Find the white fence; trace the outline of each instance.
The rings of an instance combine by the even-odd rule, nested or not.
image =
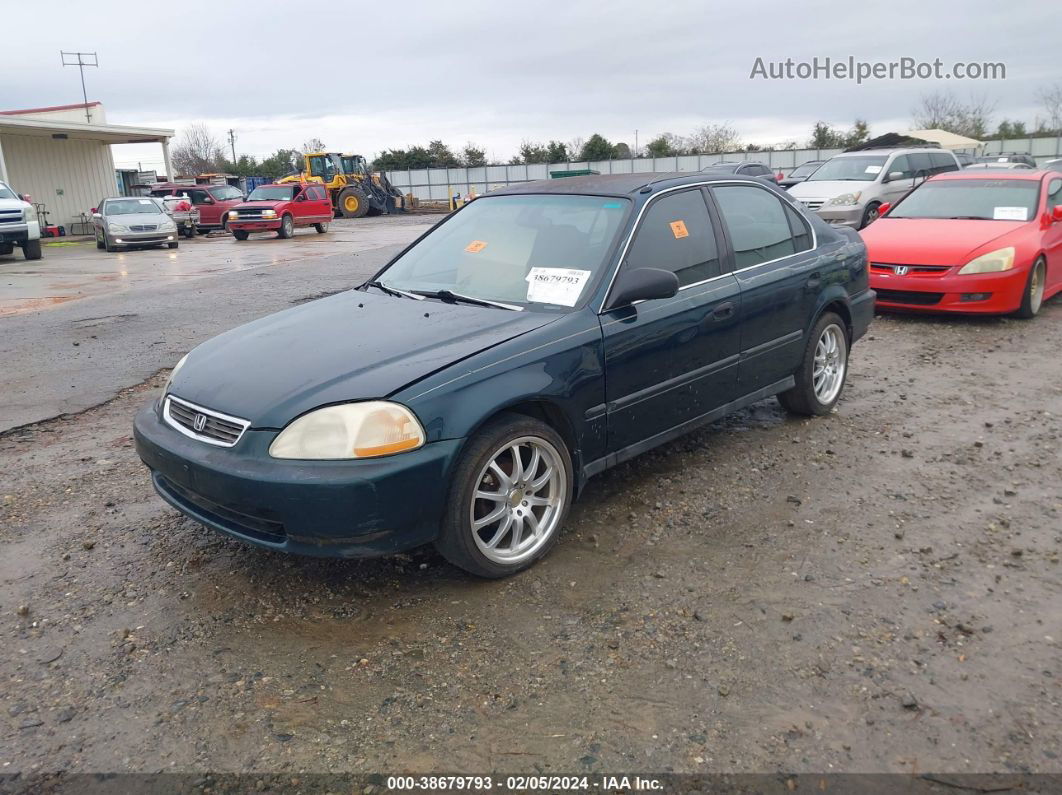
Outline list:
[[[496,165],[473,168],[446,168],[388,171],[388,179],[403,193],[411,193],[421,200],[446,200],[455,192],[466,195],[472,188],[478,194],[516,183],[547,179],[553,171],[589,169],[605,174],[697,171],[721,161],[754,160],[766,163],[775,171],[787,172],[808,160],[825,160],[839,153],[841,149],[789,149],[752,152],[736,152],[669,157],[520,165]],[[1062,136],[986,141],[978,154],[989,155],[1001,152],[1029,152],[1039,161],[1062,157]]]

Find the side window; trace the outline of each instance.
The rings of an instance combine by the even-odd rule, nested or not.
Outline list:
[[[959,168],[953,157],[946,153],[931,153],[930,156],[933,167],[933,173],[941,173],[958,170]]]
[[[913,171],[909,162],[908,156],[905,155],[896,157],[893,161],[887,168],[887,173],[891,174],[899,171],[904,179],[913,177]]]
[[[626,259],[625,268],[651,267],[670,270],[678,276],[680,288],[721,274],[721,266],[715,236],[704,199],[699,188],[663,197],[653,202],[645,213]]]
[[[317,200],[322,200],[326,199],[325,190],[321,187],[315,187],[312,194],[311,198]]]
[[[794,237],[782,202],[767,189],[736,185],[718,187],[713,189],[733,245],[738,269],[794,254],[798,249],[798,242]]]
[[[783,204],[793,237],[796,252],[806,251],[812,249],[812,239],[809,224],[794,208],[787,204]]]
[[[932,174],[932,163],[930,153],[916,153],[908,156],[909,166],[912,172],[912,176],[924,178]]]
[[[209,196],[205,190],[199,189],[195,189],[188,191],[193,204],[203,204],[207,203]]]
[[[1052,213],[1055,207],[1062,205],[1062,179],[1054,179],[1048,185],[1047,190],[1046,209],[1048,213]]]

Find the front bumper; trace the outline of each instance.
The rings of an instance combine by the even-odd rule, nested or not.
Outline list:
[[[278,230],[281,226],[281,218],[274,218],[276,219],[228,220],[228,229],[231,231],[236,230],[252,232],[259,231]]]
[[[31,221],[19,223],[7,223],[0,225],[0,243],[20,243],[30,240],[39,239],[40,236],[39,225],[35,219]]]
[[[116,232],[108,232],[112,244],[118,246],[155,245],[176,241],[178,237],[178,229],[166,232],[130,232],[126,233]]]
[[[1015,311],[1020,307],[1028,276],[1028,269],[1019,268],[1001,273],[938,276],[918,275],[899,276],[871,271],[869,284],[877,293],[878,308],[928,312],[951,312],[979,314],[1005,314]]]
[[[448,494],[450,467],[461,447],[461,439],[430,443],[417,450],[388,457],[351,461],[301,461],[274,459],[267,453],[277,431],[248,429],[233,448],[220,448],[186,437],[161,421],[154,400],[139,411],[133,424],[137,453],[151,471],[153,483],[161,497],[186,515],[222,533],[267,548],[302,555],[349,558],[390,554],[425,544],[436,538]]]
[[[849,206],[830,206],[824,205],[816,211],[820,218],[832,225],[850,227],[857,230],[861,224],[865,207],[861,205]]]

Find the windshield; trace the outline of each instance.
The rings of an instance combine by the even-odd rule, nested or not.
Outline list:
[[[0,182],[0,199],[18,199],[17,195],[6,185]]]
[[[292,200],[294,188],[290,186],[269,185],[256,187],[248,197],[248,201],[275,201]]]
[[[382,284],[399,290],[431,292],[446,290],[466,296],[521,305],[535,305],[552,308],[573,307],[586,298],[606,265],[605,261],[630,204],[625,198],[549,194],[485,197],[473,201],[395,261],[378,278]]]
[[[805,178],[812,174],[822,163],[810,163],[808,164],[803,164],[794,169],[789,176],[791,178]]]
[[[887,218],[946,218],[1013,221],[1027,221],[1034,217],[1038,196],[1039,182],[1034,180],[1006,179],[986,179],[953,180],[927,181],[910,193],[903,201],[888,212]]]
[[[241,199],[243,195],[239,189],[229,186],[221,186],[219,187],[211,187],[210,192],[216,200],[222,200]]]
[[[134,214],[153,214],[162,213],[162,210],[158,204],[151,199],[143,198],[139,199],[133,198],[128,199],[112,200],[105,203],[104,215],[110,216]]]
[[[808,178],[807,182],[820,181],[854,181],[867,182],[874,181],[882,170],[887,160],[887,156],[847,156],[832,159],[823,164]]]

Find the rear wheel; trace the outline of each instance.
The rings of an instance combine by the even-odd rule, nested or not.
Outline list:
[[[365,216],[369,210],[369,203],[365,195],[359,189],[352,187],[347,187],[340,194],[337,201],[337,207],[343,217],[354,218]]]
[[[283,239],[288,239],[293,236],[294,228],[293,219],[291,215],[284,215],[281,221],[281,225],[277,236]]]
[[[195,235],[195,226],[185,226],[182,232],[183,236],[187,239],[192,239]]]
[[[848,339],[844,323],[835,313],[827,312],[820,317],[809,336],[801,365],[795,374],[796,383],[792,388],[778,395],[779,402],[790,413],[805,416],[825,415],[831,411],[838,401],[843,390],[847,373],[848,349]]]
[[[327,222],[320,223],[314,224],[315,229],[319,234],[323,234],[328,231],[329,225]]]
[[[1042,305],[1046,279],[1046,263],[1041,257],[1034,264],[1030,271],[1019,309],[1014,313],[1018,317],[1024,319],[1031,319],[1037,315]]]
[[[490,578],[505,577],[526,568],[545,555],[555,542],[570,505],[573,488],[572,461],[564,441],[551,427],[535,419],[520,414],[505,414],[488,424],[469,442],[456,467],[437,548],[451,563],[475,575]]]
[[[234,238],[238,241],[243,241],[248,240],[249,232],[245,230],[234,230],[233,233]]]
[[[22,243],[22,247],[24,259],[29,260],[36,260],[41,259],[42,253],[41,242],[39,238],[35,240],[27,240]]]

